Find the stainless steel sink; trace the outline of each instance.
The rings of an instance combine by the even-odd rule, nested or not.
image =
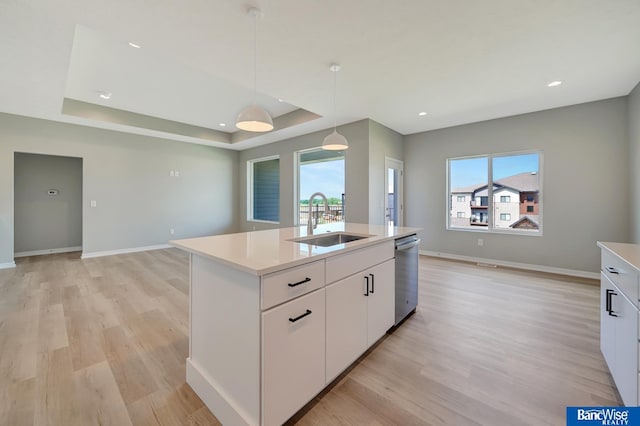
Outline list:
[[[297,243],[313,245],[325,247],[351,242],[371,237],[371,235],[361,235],[339,232],[335,233],[316,235],[289,240]]]

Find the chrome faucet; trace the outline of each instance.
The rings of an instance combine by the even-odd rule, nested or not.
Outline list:
[[[307,231],[307,235],[313,235],[313,229],[316,229],[317,224],[313,222],[312,215],[313,200],[317,196],[323,197],[325,208],[325,213],[329,214],[330,212],[329,208],[328,201],[325,195],[320,192],[315,192],[317,193],[312,194],[309,200],[308,208],[309,210],[308,216]]]

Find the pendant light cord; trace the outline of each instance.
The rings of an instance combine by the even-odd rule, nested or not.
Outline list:
[[[258,103],[257,102],[257,28],[258,12],[254,10],[254,104]]]
[[[333,70],[334,76],[333,105],[334,125],[334,131],[335,133],[337,127],[336,108],[336,90],[337,82],[336,84],[337,78],[337,71],[339,70],[335,69],[337,70]]]

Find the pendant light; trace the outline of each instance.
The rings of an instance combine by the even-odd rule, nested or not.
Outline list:
[[[333,63],[329,68],[334,74],[333,106],[334,124],[334,129],[332,133],[325,137],[322,144],[322,148],[325,150],[341,150],[348,149],[348,142],[346,138],[342,135],[337,132],[336,127],[336,86],[337,72],[341,69],[340,65]]]
[[[274,127],[272,118],[268,112],[256,104],[257,94],[257,24],[258,16],[262,13],[259,9],[251,6],[248,10],[248,14],[254,16],[254,99],[253,104],[245,108],[238,114],[236,122],[236,127],[242,130],[253,132],[265,132],[273,130]]]

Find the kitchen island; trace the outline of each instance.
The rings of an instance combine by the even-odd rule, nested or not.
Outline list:
[[[341,223],[321,226],[314,233],[319,236],[346,232],[359,240],[325,246],[296,241],[307,237],[305,228],[285,228],[171,241],[173,245],[190,252],[190,331],[187,381],[222,424],[271,425],[281,424],[313,398],[384,334],[394,324],[394,240],[421,231],[416,228]]]

